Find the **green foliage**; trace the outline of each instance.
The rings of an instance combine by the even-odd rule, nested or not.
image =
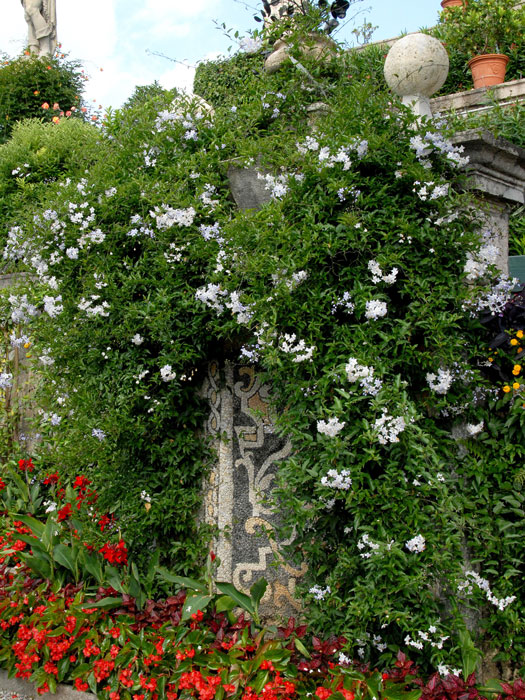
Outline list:
[[[208,410],[200,394],[209,358],[255,363],[275,389],[272,399],[278,430],[292,439],[292,456],[281,465],[276,500],[290,557],[306,560],[310,569],[299,589],[309,604],[309,618],[317,630],[347,636],[349,649],[373,664],[391,664],[400,647],[408,647],[428,667],[443,663],[472,665],[475,654],[465,636],[465,606],[475,606],[485,628],[512,659],[521,658],[525,636],[516,623],[525,608],[525,596],[518,563],[523,541],[521,496],[515,494],[513,477],[523,465],[521,383],[506,395],[485,376],[485,333],[476,317],[481,309],[504,302],[492,289],[495,273],[472,208],[456,166],[461,157],[430,122],[421,124],[385,91],[379,72],[379,48],[315,60],[290,36],[290,60],[274,75],[250,73],[261,57],[235,59],[231,71],[220,63],[201,73],[202,92],[215,106],[214,116],[197,102],[157,94],[109,116],[88,173],[62,172],[21,215],[22,227],[10,229],[5,256],[14,270],[27,270],[37,279],[2,298],[3,321],[8,333],[31,332],[40,375],[39,460],[68,479],[73,469],[88,476],[100,490],[99,508],[111,511],[140,570],[146,570],[152,551],[160,550],[159,570],[186,577],[202,565],[208,532],[194,520],[200,504],[202,479],[214,455],[201,430]],[[272,195],[259,211],[239,211],[232,200],[227,174],[230,164],[258,170]],[[516,594],[516,602],[488,606],[484,588],[465,572],[477,570],[499,601]],[[251,602],[222,584],[222,593],[254,612],[263,589],[252,590]],[[330,112],[311,129],[308,106],[323,100]],[[220,75],[229,97],[212,90],[215,75]],[[203,605],[212,593],[196,590]]]
[[[494,53],[508,54],[514,42],[519,41],[522,37],[525,20],[525,11],[523,7],[517,7],[515,0],[470,0],[462,6],[448,8],[442,12],[441,35],[447,46],[468,52],[470,57],[481,54]]]
[[[100,160],[100,149],[106,149],[99,129],[78,119],[63,119],[58,124],[29,121],[15,125],[11,136],[7,143],[0,145],[0,215],[5,225],[0,233],[2,245],[5,245],[5,237],[10,224],[22,224],[24,215],[31,214],[31,206],[36,206],[52,186],[66,177],[80,178],[95,160]]]
[[[13,60],[4,56],[0,69],[0,143],[6,142],[17,122],[24,119],[33,118],[49,121],[54,117],[60,117],[61,112],[76,110],[76,117],[82,117],[80,110],[85,77],[79,63],[62,58],[40,58],[32,56],[22,56]],[[44,103],[49,104],[49,109],[41,108]],[[59,110],[53,110],[54,103],[59,105]]]
[[[239,99],[250,95],[260,81],[263,68],[263,57],[259,54],[251,54],[239,53],[228,59],[202,62],[197,66],[194,83],[194,92],[216,107],[231,106],[238,103]]]

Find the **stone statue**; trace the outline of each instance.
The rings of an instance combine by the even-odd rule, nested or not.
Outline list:
[[[56,46],[56,0],[21,0],[25,13],[25,19],[28,25],[28,46],[32,54],[51,57],[54,53]]]

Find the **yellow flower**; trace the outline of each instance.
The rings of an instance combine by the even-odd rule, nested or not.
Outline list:
[[[517,338],[521,339],[522,338],[524,337],[524,332],[523,330],[519,330],[516,334]]]
[[[515,364],[513,369],[512,372],[515,376],[519,375],[521,371],[522,367],[521,365],[517,364]]]
[[[514,338],[510,340],[510,344],[513,346],[517,345],[518,344],[518,340]]]
[[[489,362],[493,362],[493,358],[491,357],[489,357],[488,360]]]
[[[518,390],[520,389],[520,384],[518,382],[514,382],[512,386],[513,389],[517,391]]]
[[[23,347],[26,349],[30,347],[31,343],[30,342],[26,342]]]
[[[511,391],[511,387],[507,385],[505,385],[504,387],[503,385],[503,390],[505,393],[509,393]]]

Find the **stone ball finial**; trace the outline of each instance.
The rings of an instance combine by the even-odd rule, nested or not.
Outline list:
[[[431,116],[429,97],[440,89],[446,81],[449,68],[449,60],[447,52],[439,40],[423,33],[412,33],[395,42],[390,49],[385,62],[384,69],[385,80],[392,91],[401,97],[404,103],[412,105],[417,114]]]

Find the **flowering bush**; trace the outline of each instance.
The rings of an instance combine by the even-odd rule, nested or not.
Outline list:
[[[58,53],[54,58],[43,58],[23,56],[13,59],[3,55],[0,62],[0,143],[7,141],[15,125],[22,119],[34,118],[52,121],[54,117],[62,118],[67,111],[79,117],[83,116],[81,99],[84,88],[85,75],[78,62],[68,60],[64,54]],[[47,105],[47,109],[42,109],[42,105]]]
[[[71,485],[77,473],[93,482],[101,517],[112,518],[126,545],[114,541],[97,547],[111,564],[125,565],[124,547],[143,573],[156,549],[163,565],[187,576],[202,564],[208,532],[196,523],[202,479],[213,456],[201,432],[206,410],[199,389],[209,357],[255,363],[276,389],[272,398],[278,430],[292,438],[292,456],[281,465],[276,499],[290,556],[307,560],[310,569],[301,587],[314,630],[346,638],[345,652],[371,665],[392,666],[400,648],[409,649],[420,664],[445,671],[464,663],[466,679],[478,659],[466,626],[478,642],[497,644],[505,658],[520,664],[525,637],[517,623],[525,603],[518,563],[522,555],[522,495],[511,480],[522,465],[523,445],[503,443],[507,416],[522,415],[522,381],[511,397],[485,374],[487,336],[478,313],[502,314],[514,283],[504,279],[495,285],[497,252],[490,230],[482,235],[468,195],[459,194],[466,157],[448,142],[438,123],[415,124],[413,116],[369,79],[357,80],[337,55],[320,63],[291,47],[306,73],[290,62],[278,74],[260,75],[232,105],[232,94],[212,112],[207,105],[168,94],[109,115],[88,173],[62,172],[42,189],[39,201],[9,225],[4,257],[11,270],[26,270],[34,279],[2,297],[3,320],[14,345],[30,334],[40,383],[38,464]],[[231,163],[257,170],[269,200],[259,211],[239,211],[232,200],[227,173]],[[311,129],[307,106],[325,99],[330,112]],[[70,523],[74,503],[61,504],[56,523]]]

